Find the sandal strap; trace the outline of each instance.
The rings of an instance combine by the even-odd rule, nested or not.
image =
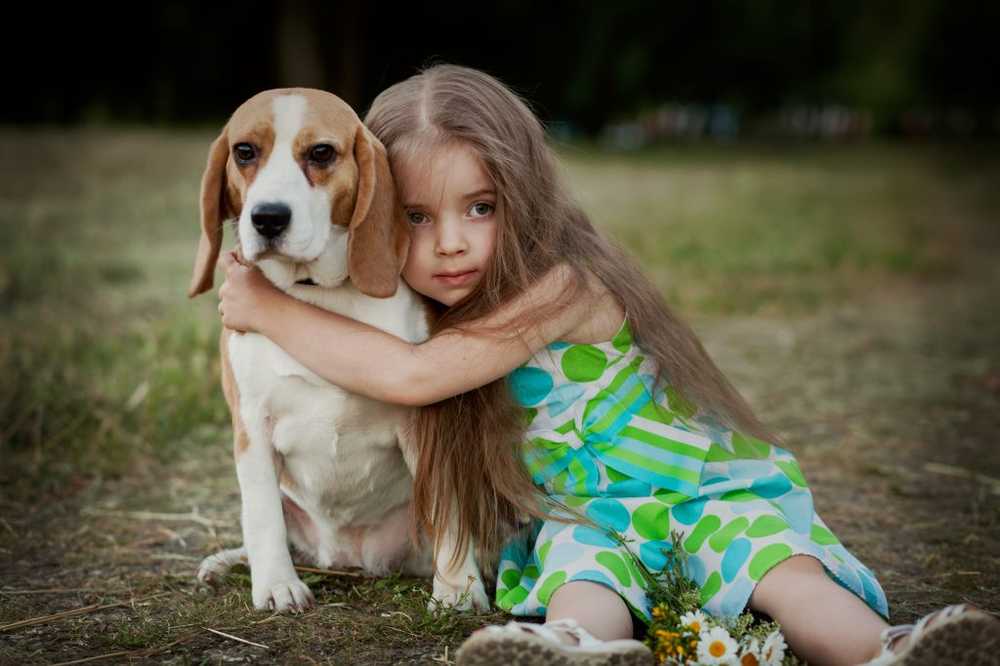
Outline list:
[[[969,606],[965,603],[947,606],[939,610],[923,616],[916,624],[913,635],[917,636],[923,633],[931,622],[940,622],[945,621],[955,616],[963,614],[969,611]]]
[[[893,644],[899,639],[912,633],[914,629],[914,624],[906,624],[902,625],[896,625],[890,626],[880,632],[880,641],[884,650],[890,650]]]
[[[887,627],[881,631],[880,635],[881,651],[875,658],[865,663],[864,666],[891,666],[898,663],[899,655],[893,651],[892,647],[898,639],[911,633],[913,629],[914,625],[910,624],[904,625],[895,625]]]
[[[577,621],[571,618],[563,618],[563,619],[547,622],[541,626],[546,628],[551,633],[553,629],[561,631],[575,638],[579,647],[588,647],[596,645],[602,642],[584,629]]]

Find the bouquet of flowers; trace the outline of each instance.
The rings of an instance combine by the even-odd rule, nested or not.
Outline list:
[[[804,663],[789,651],[777,622],[756,622],[750,611],[732,619],[718,619],[702,613],[698,586],[684,574],[687,554],[681,545],[681,534],[671,532],[672,550],[666,551],[667,563],[662,572],[654,575],[636,558],[637,565],[649,583],[652,619],[646,640],[654,655],[658,664],[673,666],[737,665],[742,666],[796,666]]]

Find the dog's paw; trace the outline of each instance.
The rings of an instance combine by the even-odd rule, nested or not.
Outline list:
[[[488,612],[490,608],[490,602],[481,579],[477,576],[470,575],[464,584],[443,581],[437,577],[434,578],[432,597],[427,608],[432,611],[447,608],[463,611]]]
[[[254,606],[257,610],[268,610],[276,612],[286,612],[299,613],[313,606],[315,602],[311,590],[293,573],[289,576],[258,582],[254,581],[252,588],[252,595]]]
[[[238,564],[246,564],[246,549],[241,547],[236,549],[224,550],[204,558],[199,567],[197,578],[200,583],[214,587],[229,571],[232,567]]]

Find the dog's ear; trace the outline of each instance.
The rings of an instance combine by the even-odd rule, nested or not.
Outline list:
[[[401,214],[385,149],[381,142],[360,123],[354,141],[354,155],[358,170],[358,182],[354,208],[349,226],[348,265],[350,279],[361,292],[370,296],[382,298],[392,296],[396,291],[401,270],[409,248],[409,234]]]
[[[228,129],[227,125],[211,146],[201,184],[200,209],[202,230],[191,282],[188,293],[189,297],[197,296],[211,288],[217,260],[220,252],[223,235],[223,222],[232,216],[227,197],[226,166],[229,158]]]

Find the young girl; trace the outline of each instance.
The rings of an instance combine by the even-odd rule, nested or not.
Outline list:
[[[265,334],[317,374],[349,390],[388,402],[421,406],[417,432],[421,448],[414,503],[424,527],[455,521],[463,544],[470,538],[485,551],[502,549],[495,603],[516,616],[545,616],[545,624],[515,622],[478,631],[458,652],[459,663],[549,663],[559,654],[567,664],[652,663],[649,650],[633,638],[633,618],[649,622],[649,603],[632,555],[653,571],[664,568],[671,531],[679,531],[706,613],[735,617],[748,606],[778,621],[793,652],[815,664],[928,663],[985,645],[1000,622],[967,605],[949,607],[921,620],[917,626],[887,627],[888,603],[873,573],[845,549],[817,515],[804,478],[791,452],[766,442],[769,435],[705,352],[690,329],[675,317],[634,263],[601,236],[566,194],[539,121],[518,97],[494,78],[474,70],[440,64],[386,90],[376,99],[365,122],[386,146],[412,234],[403,276],[410,286],[436,303],[440,314],[431,338],[418,346],[289,297],[230,254],[222,259],[228,277],[220,290],[222,321],[228,328]],[[505,530],[522,515],[535,516],[529,527],[503,544]],[[567,506],[585,519],[566,521]]]

